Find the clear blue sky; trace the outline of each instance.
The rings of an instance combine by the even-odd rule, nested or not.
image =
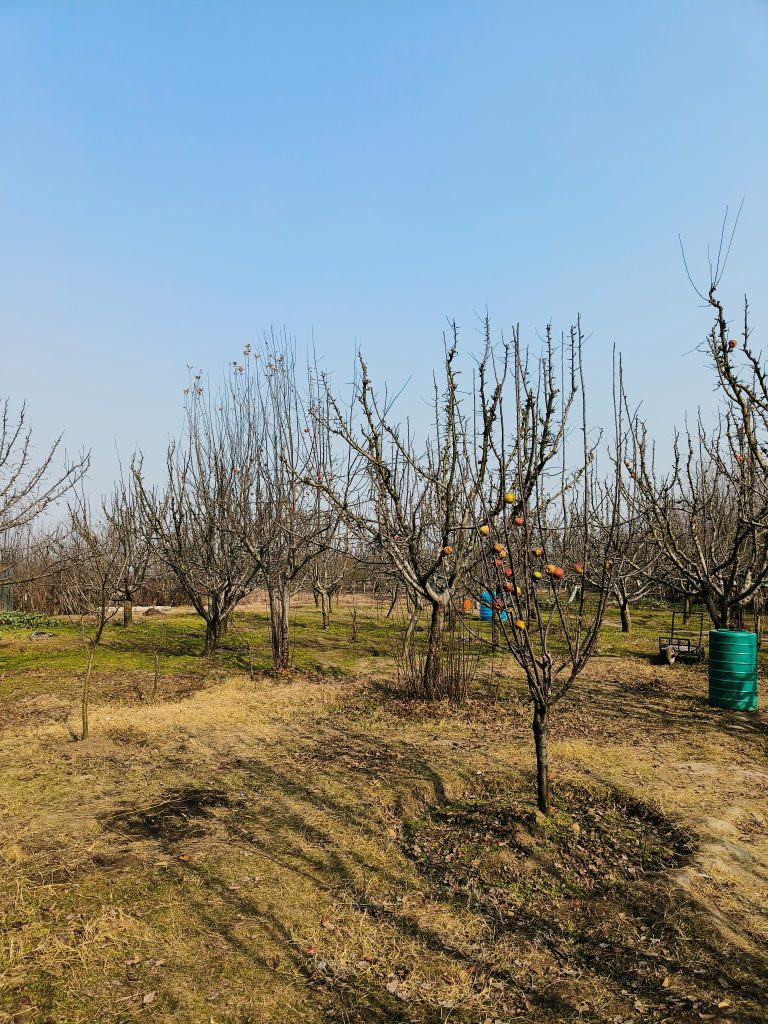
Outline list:
[[[487,307],[499,329],[519,319],[528,337],[549,318],[562,327],[579,311],[590,329],[595,416],[606,415],[607,370],[614,341],[623,350],[631,388],[661,437],[695,405],[712,403],[711,385],[698,357],[685,356],[708,325],[683,274],[676,234],[683,234],[693,267],[706,276],[706,243],[716,239],[724,209],[747,197],[724,291],[730,301],[750,292],[758,341],[763,339],[768,225],[768,4],[754,0],[627,2],[477,2],[373,0],[253,2],[227,0],[0,0],[0,392],[28,401],[40,442],[63,429],[70,448],[94,448],[94,489],[110,486],[116,442],[124,454],[140,444],[156,459],[178,425],[187,363],[217,372],[266,326],[285,325],[303,345],[313,335],[326,363],[345,377],[356,343],[366,352],[375,373],[399,384],[413,371],[413,404],[440,352],[445,317],[455,317],[472,345],[479,312]]]

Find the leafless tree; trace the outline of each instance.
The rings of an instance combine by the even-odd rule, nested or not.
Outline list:
[[[115,596],[122,604],[124,628],[131,627],[133,620],[133,606],[136,594],[145,583],[152,561],[152,546],[150,533],[146,528],[146,522],[141,513],[141,506],[134,476],[130,474],[126,479],[121,477],[109,499],[102,503],[103,517],[111,543],[119,554],[123,572],[115,588]]]
[[[306,579],[321,614],[321,624],[323,629],[330,627],[332,604],[350,579],[356,565],[355,560],[346,548],[345,538],[340,534],[334,539],[329,537],[328,546],[312,560]]]
[[[206,652],[211,653],[226,631],[228,618],[241,600],[261,581],[269,596],[273,666],[280,671],[289,665],[289,606],[291,590],[305,575],[313,559],[333,541],[338,514],[326,504],[318,506],[314,481],[332,472],[332,458],[318,422],[306,409],[307,398],[297,385],[295,346],[286,336],[267,334],[258,347],[247,346],[240,361],[235,361],[224,385],[216,391],[205,385],[202,372],[193,377],[186,392],[186,424],[183,441],[170,446],[167,458],[167,480],[164,490],[148,488],[138,461],[134,468],[137,492],[150,536],[196,610],[206,621]]]
[[[620,515],[618,472],[614,467],[601,482],[597,470],[600,436],[590,433],[584,384],[582,329],[577,322],[561,346],[555,347],[549,327],[542,356],[536,358],[523,348],[517,330],[512,341],[513,392],[511,409],[503,402],[494,450],[494,488],[482,488],[482,515],[476,523],[478,584],[490,592],[495,642],[504,645],[524,671],[533,705],[533,723],[537,768],[537,804],[542,813],[550,812],[548,735],[550,709],[566,695],[594,651],[610,591]],[[618,402],[612,456],[619,456],[622,435]],[[569,424],[578,427],[578,440],[569,438]],[[591,589],[584,585],[585,577],[594,580]]]
[[[637,419],[633,423],[635,454],[628,488],[638,515],[647,525],[659,555],[654,566],[653,575],[684,597],[702,600],[715,628],[732,628],[739,617],[739,609],[765,586],[768,579],[768,532],[761,524],[768,521],[768,496],[752,463],[745,462],[726,420],[707,430],[699,418],[696,431],[688,429],[674,437],[671,467],[660,471],[646,426]]]
[[[255,587],[261,568],[233,526],[250,506],[252,481],[256,476],[254,439],[239,432],[227,417],[227,410],[222,404],[229,392],[214,397],[204,385],[202,372],[193,376],[186,391],[186,421],[182,441],[170,443],[166,457],[166,479],[163,487],[152,487],[145,478],[141,455],[134,460],[132,474],[145,529],[155,549],[177,579],[180,588],[206,624],[204,653],[212,654],[226,633],[228,617],[245,595]]]
[[[0,535],[27,526],[59,500],[83,477],[89,467],[89,455],[83,455],[71,463],[57,464],[61,448],[61,435],[38,456],[34,450],[25,405],[15,416],[7,398],[0,406]]]
[[[105,627],[118,613],[115,597],[125,573],[126,554],[116,542],[106,518],[94,515],[86,498],[80,493],[77,500],[69,506],[69,532],[63,541],[60,558],[64,565],[62,598],[68,613],[79,616],[83,640],[88,652],[88,659],[82,694],[82,740],[87,739],[89,734],[89,713],[90,684],[95,652],[102,639]]]
[[[713,313],[713,323],[701,348],[708,354],[715,372],[719,408],[710,427],[699,413],[694,428],[687,427],[675,435],[670,469],[659,470],[655,448],[645,424],[636,416],[631,417],[635,457],[626,464],[625,491],[660,554],[653,574],[687,600],[701,599],[715,628],[739,628],[745,604],[760,597],[768,582],[768,377],[760,354],[751,347],[748,307],[745,299],[741,343],[732,336],[718,292],[733,237],[726,243],[727,214],[715,260],[710,260],[708,289],[693,288]]]
[[[490,326],[486,321],[484,347],[474,369],[474,383],[464,392],[460,385],[458,331],[454,323],[446,345],[442,379],[435,382],[430,407],[431,423],[427,438],[419,439],[410,422],[396,419],[395,396],[375,391],[362,355],[350,407],[346,408],[325,382],[329,427],[349,454],[344,493],[324,481],[318,482],[328,499],[363,542],[371,545],[413,603],[423,602],[430,610],[430,623],[421,679],[421,694],[428,699],[443,697],[443,647],[450,605],[458,595],[463,596],[469,569],[475,554],[469,531],[479,494],[488,484],[492,437],[506,374],[506,353],[497,360],[490,339]]]
[[[336,476],[339,466],[325,417],[318,414],[324,399],[315,365],[307,366],[305,383],[300,381],[295,344],[287,335],[271,332],[263,336],[258,346],[245,348],[243,363],[235,365],[235,376],[228,407],[230,421],[238,436],[247,437],[252,448],[246,466],[249,501],[240,505],[229,526],[258,568],[269,599],[273,669],[280,671],[290,666],[289,616],[291,595],[309,575],[319,585],[327,583],[326,598],[338,587],[328,578],[324,578],[321,565],[314,571],[316,561],[324,556],[326,568],[341,554],[340,512],[323,497],[323,486],[332,481],[345,493],[345,482]]]

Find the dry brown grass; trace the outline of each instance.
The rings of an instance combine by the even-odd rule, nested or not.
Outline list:
[[[381,658],[360,659],[355,681],[232,676],[154,704],[118,702],[107,692],[91,713],[92,739],[76,743],[77,721],[64,699],[46,695],[44,674],[37,693],[13,704],[15,718],[0,735],[0,892],[3,932],[0,972],[0,1021],[117,1024],[142,1019],[190,1024],[308,1021],[382,1022],[584,1021],[755,1022],[767,1019],[768,872],[766,718],[717,712],[704,705],[702,672],[681,667],[669,672],[636,658],[599,658],[554,722],[553,750],[557,812],[548,823],[534,814],[528,708],[520,682],[501,659],[487,666],[479,695],[463,707],[414,705],[391,692],[395,667]]]

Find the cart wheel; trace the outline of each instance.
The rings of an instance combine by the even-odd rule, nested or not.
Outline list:
[[[666,647],[664,654],[664,659],[667,665],[671,666],[675,664],[676,658],[676,654],[675,650],[671,647]]]

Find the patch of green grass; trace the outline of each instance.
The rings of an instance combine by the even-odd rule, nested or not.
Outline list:
[[[20,611],[6,611],[0,613],[0,627],[5,627],[13,629],[33,628],[34,629],[51,626],[55,626],[59,624],[57,619],[46,615],[37,613]]]

